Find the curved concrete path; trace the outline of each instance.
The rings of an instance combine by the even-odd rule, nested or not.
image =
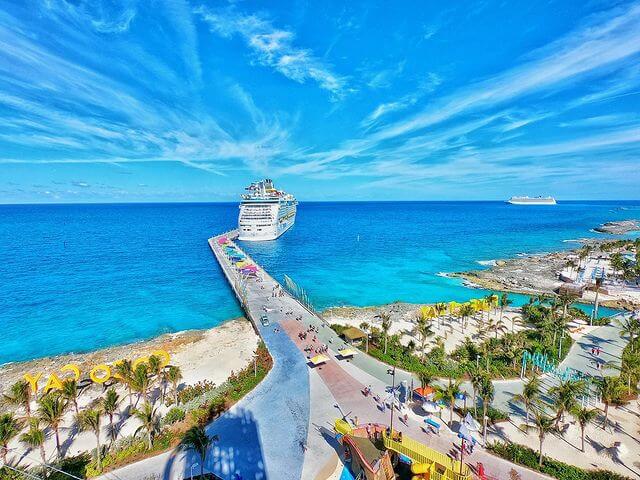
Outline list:
[[[371,385],[382,397],[389,388],[391,381],[387,365],[365,354],[356,355],[351,362],[337,361],[336,352],[346,345],[320,317],[306,309],[288,294],[273,297],[272,289],[279,284],[264,271],[259,272],[260,280],[240,281],[237,271],[229,264],[216,241],[216,236],[209,243],[230,284],[273,356],[275,366],[262,383],[229,411],[206,428],[210,435],[218,435],[219,439],[209,455],[205,468],[226,480],[255,480],[324,479],[337,467],[337,452],[341,450],[333,438],[333,421],[344,413],[360,422],[389,423],[389,411],[381,412],[369,397],[364,397],[361,392],[365,385]],[[189,477],[189,468],[199,460],[182,453],[170,452],[120,469],[104,477],[141,480],[155,474],[164,480]],[[574,344],[563,364],[578,369],[588,364],[591,341],[607,346],[605,352],[614,359],[624,344],[615,327],[600,327]],[[426,434],[420,416],[411,415],[406,425],[394,418],[394,427],[442,452],[450,452],[459,442],[455,434],[447,429],[439,435]],[[517,471],[523,480],[550,478],[491,455],[478,447],[470,459],[470,463],[482,462],[491,478],[509,478],[512,470]],[[496,392],[495,406],[517,414],[521,413],[509,400],[522,389],[522,381],[517,379],[495,382]],[[320,369],[308,369],[304,347],[325,344],[329,347],[329,362]],[[418,385],[418,380],[410,373],[397,369],[396,383],[404,380]],[[298,334],[311,326],[317,329],[316,340],[299,338]],[[264,327],[259,320],[265,312],[271,325]]]

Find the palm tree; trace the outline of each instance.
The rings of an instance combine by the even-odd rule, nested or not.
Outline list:
[[[548,392],[552,398],[553,404],[556,409],[555,427],[558,428],[560,422],[564,417],[565,412],[570,411],[577,406],[577,398],[585,393],[585,382],[572,380],[568,380],[566,381],[562,381],[557,385],[550,388]]]
[[[116,437],[116,432],[113,425],[113,419],[114,415],[118,410],[120,399],[119,395],[113,387],[110,387],[106,392],[105,396],[103,400],[102,405],[104,412],[109,418],[109,432],[112,442]]]
[[[603,421],[602,428],[605,429],[608,421],[609,406],[622,400],[624,386],[621,382],[619,377],[612,377],[606,376],[596,380],[597,391],[600,397],[602,402],[605,406],[604,411],[605,415]]]
[[[598,415],[598,411],[596,409],[592,409],[576,406],[571,410],[571,414],[576,420],[579,424],[581,429],[581,451],[584,452],[585,450],[585,430],[586,426],[594,421]]]
[[[543,443],[545,438],[547,434],[555,430],[553,418],[546,415],[539,409],[536,409],[534,416],[534,426],[538,429],[539,443],[539,466],[541,469],[543,462]]]
[[[368,322],[364,321],[359,324],[359,328],[366,334],[365,350],[368,354],[369,345],[369,341],[371,325]]]
[[[34,449],[39,448],[41,459],[43,464],[46,464],[46,457],[45,446],[46,434],[45,430],[40,427],[40,420],[37,418],[32,418],[29,422],[29,428],[27,432],[23,433],[20,437],[20,441],[30,448]]]
[[[500,311],[500,318],[499,316],[500,321],[501,321],[503,317],[504,309],[506,308],[513,303],[511,299],[509,299],[509,297],[508,293],[504,292],[503,292],[500,297],[499,301]]]
[[[501,319],[496,320],[495,318],[490,318],[488,324],[486,328],[488,332],[495,332],[495,338],[497,339],[499,333],[505,333],[509,329]]]
[[[568,268],[569,268],[570,276],[573,272],[573,271],[578,265],[574,260],[570,259],[565,263],[565,267]]]
[[[2,448],[2,455],[3,463],[6,464],[7,462],[8,445],[11,440],[19,434],[21,427],[19,420],[15,417],[13,413],[4,413],[0,415],[0,445]]]
[[[132,398],[132,389],[133,369],[131,360],[124,359],[115,364],[114,369],[116,376],[117,374],[118,381],[126,386],[128,390],[129,402],[130,407],[133,403]]]
[[[605,367],[619,371],[621,380],[626,377],[627,387],[627,394],[631,395],[632,391],[631,387],[633,382],[637,383],[640,376],[640,352],[630,352],[624,355],[623,361],[620,365],[614,361],[605,362]]]
[[[454,381],[450,376],[448,384],[444,387],[438,386],[437,389],[437,396],[442,399],[446,399],[449,405],[450,414],[450,418],[449,425],[451,427],[453,419],[453,414],[455,403],[456,396],[460,394],[461,390],[460,389],[461,385],[461,381]]]
[[[130,385],[132,390],[138,394],[138,399],[136,402],[136,406],[141,397],[145,399],[143,400],[148,403],[148,390],[151,383],[147,364],[143,363],[139,363],[136,367],[130,380]]]
[[[149,451],[153,446],[153,436],[159,431],[160,423],[160,418],[157,414],[157,409],[147,401],[142,405],[142,409],[137,409],[132,412],[134,416],[141,424],[135,432],[136,436],[140,431],[145,430],[147,434],[148,446]]]
[[[559,305],[562,309],[562,316],[564,319],[567,315],[568,310],[572,305],[574,301],[574,297],[572,295],[565,293],[561,293],[559,296],[558,301]]]
[[[421,385],[422,388],[424,388],[430,384],[433,380],[434,376],[424,370],[419,370],[418,375]]]
[[[178,392],[178,388],[179,384],[183,377],[180,368],[176,366],[169,366],[167,373],[167,378],[169,382],[170,382],[172,386],[172,390],[175,404],[178,405],[179,401]]]
[[[493,309],[495,310],[499,305],[499,298],[497,294],[493,293],[491,293],[484,298],[486,305],[486,306],[489,318],[489,312]]]
[[[66,380],[62,383],[61,395],[67,402],[71,402],[73,404],[76,415],[79,413],[77,400],[78,396],[78,388],[77,383],[75,379],[71,378]]]
[[[484,443],[486,446],[487,424],[487,413],[490,406],[494,398],[495,390],[493,384],[489,378],[490,377],[484,376],[479,388],[478,393],[482,399],[483,405],[483,437]]]
[[[59,435],[59,429],[62,422],[67,407],[67,403],[61,395],[57,393],[48,393],[40,398],[38,404],[38,415],[41,421],[55,432],[56,448],[58,458],[61,458],[61,449]]]
[[[90,431],[94,433],[96,437],[96,464],[99,472],[102,468],[101,463],[101,445],[100,441],[101,421],[102,411],[98,408],[94,408],[83,411],[77,415],[76,419],[81,431]]]
[[[474,314],[475,313],[475,309],[473,307],[470,303],[465,303],[460,307],[459,312],[460,315],[462,320],[462,331],[464,334],[465,327],[468,322],[468,318]]]
[[[428,338],[434,335],[431,322],[427,318],[427,316],[423,314],[421,309],[420,314],[417,319],[417,324],[416,329],[419,335],[420,339],[420,346],[421,360],[424,360],[425,349],[426,343]]]
[[[526,426],[528,427],[529,423],[530,411],[536,406],[537,406],[540,399],[540,392],[541,382],[539,376],[533,375],[524,385],[522,393],[515,396],[514,399],[524,404],[526,415]]]
[[[28,420],[31,416],[31,388],[28,382],[24,380],[18,380],[9,388],[9,393],[3,395],[5,403],[20,408],[24,408],[26,417]]]
[[[179,445],[179,448],[186,451],[193,450],[200,456],[200,478],[204,479],[204,467],[206,460],[207,451],[213,443],[213,439],[207,435],[203,426],[197,425],[186,431]]]
[[[640,321],[635,318],[627,316],[616,321],[620,327],[620,337],[629,336],[630,349],[632,353],[634,350],[634,341],[640,333]]]
[[[381,320],[381,328],[384,334],[384,354],[387,354],[388,335],[391,325],[390,314],[386,312],[382,312],[378,315]]]
[[[485,375],[481,370],[474,365],[470,368],[469,372],[468,372],[473,391],[473,400],[474,416],[477,416],[477,393],[480,389],[483,381],[484,381]]]
[[[447,310],[447,306],[445,302],[439,302],[434,305],[435,312],[438,319],[438,323],[439,327],[442,323],[440,318],[445,314]]]
[[[162,364],[162,360],[157,355],[150,355],[147,363],[148,371],[151,377],[150,383],[152,384],[156,381],[160,382],[162,389],[163,377],[163,372],[164,368]],[[162,402],[164,402],[164,394],[162,397]]]

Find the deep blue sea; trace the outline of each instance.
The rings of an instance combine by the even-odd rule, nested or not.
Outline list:
[[[1,333],[0,364],[68,352],[79,352],[153,337],[161,333],[211,327],[242,314],[207,245],[208,237],[236,226],[238,204],[129,204],[125,205],[38,205],[0,206],[0,319]],[[242,245],[278,280],[286,274],[306,289],[318,309],[339,305],[373,305],[395,301],[426,302],[470,299],[483,293],[463,287],[459,281],[437,276],[441,273],[482,267],[476,262],[508,257],[523,253],[541,253],[573,246],[564,240],[600,235],[589,230],[605,221],[640,217],[640,202],[570,202],[551,207],[519,207],[497,202],[300,203],[296,225],[277,241]]]

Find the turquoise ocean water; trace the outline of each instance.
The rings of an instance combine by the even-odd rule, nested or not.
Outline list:
[[[167,332],[214,326],[242,314],[207,245],[207,237],[235,227],[238,211],[237,204],[137,204],[133,205],[42,205],[0,206],[0,325],[3,331],[0,364],[68,352],[79,352],[148,338]],[[482,268],[477,262],[514,256],[523,253],[541,253],[573,246],[567,240],[600,235],[589,231],[603,221],[640,217],[640,202],[570,202],[551,207],[519,207],[497,202],[384,202],[380,203],[301,203],[295,227],[275,242],[243,244],[249,253],[279,280],[285,273],[306,289],[318,308],[339,305],[375,305],[394,301],[423,302],[464,300],[481,294],[437,273]]]

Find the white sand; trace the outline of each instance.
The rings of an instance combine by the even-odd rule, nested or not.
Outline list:
[[[624,407],[619,408],[609,407],[609,426],[605,431],[601,428],[603,413],[594,424],[587,426],[585,430],[585,453],[581,452],[580,427],[570,415],[566,415],[564,425],[561,421],[561,426],[569,424],[563,435],[556,434],[545,437],[543,451],[545,455],[572,465],[589,469],[599,468],[614,471],[632,478],[640,478],[640,441],[637,436],[640,425],[640,413],[637,402],[634,401]],[[528,446],[537,452],[539,447],[537,431],[532,427],[527,435],[519,428],[525,422],[523,417],[511,417],[514,423],[506,422],[497,424],[488,436],[489,441],[505,440]],[[615,448],[617,441],[620,446]]]
[[[425,347],[425,353],[434,346],[438,338],[443,338],[446,353],[450,353],[468,337],[477,342],[480,322],[478,318],[470,317],[467,325],[463,330],[461,319],[444,315],[442,317],[434,319],[432,324],[433,336],[429,337]],[[360,327],[361,323],[365,322],[377,328],[381,328],[381,321],[378,317],[379,309],[370,308],[356,309],[351,308],[343,312],[340,308],[330,309],[323,317],[327,322],[348,326]],[[392,325],[390,329],[390,335],[401,334],[400,340],[403,345],[407,345],[409,341],[413,340],[419,348],[420,338],[416,331],[415,313],[419,308],[419,304],[409,308],[400,308],[390,311]],[[502,320],[508,331],[519,331],[525,328],[517,322],[512,325],[512,319],[521,317],[520,308],[508,308],[503,313]],[[497,321],[500,316],[500,311],[491,311],[489,315],[492,320]],[[487,313],[484,313],[484,325],[487,326]],[[498,338],[503,334],[498,333]]]
[[[258,344],[259,338],[248,321],[244,319],[236,319],[210,330],[185,332],[163,336],[156,339],[131,345],[78,356],[77,362],[81,364],[87,361],[87,356],[95,360],[128,352],[127,357],[133,358],[146,354],[157,348],[164,348],[171,353],[171,364],[179,366],[183,375],[182,386],[206,380],[219,384],[225,381],[232,372],[238,372],[250,364]],[[60,439],[67,456],[72,455],[95,448],[95,434],[87,432],[78,432],[74,420],[75,412],[71,406],[65,417],[60,433]],[[121,386],[116,386],[121,398],[121,416],[117,414],[113,421],[122,425],[118,438],[134,433],[139,426],[136,420],[128,417],[129,404],[126,389]],[[15,448],[15,460],[26,453],[29,458],[22,458],[20,462],[21,467],[40,460],[39,451],[28,451],[19,441],[15,440],[10,443],[10,448]],[[84,408],[102,394],[102,387],[92,386],[83,392],[78,399],[80,409]],[[55,459],[55,439],[53,432],[49,432],[45,447],[48,459]],[[58,363],[58,359],[47,359],[23,364],[24,371],[34,371],[34,365],[49,365]],[[108,418],[104,415],[103,422],[102,443],[108,442],[107,432]],[[156,403],[159,413],[164,414],[170,408],[160,404],[159,399]],[[160,388],[157,384],[151,394],[151,398],[160,398]],[[11,377],[19,373],[20,364],[15,364],[11,366]],[[8,372],[3,369],[0,374],[5,377],[2,383],[7,383]],[[64,356],[64,362],[70,361],[70,356]],[[38,408],[34,401],[32,410]],[[134,393],[134,404],[138,397]],[[170,395],[170,386],[166,393]]]

